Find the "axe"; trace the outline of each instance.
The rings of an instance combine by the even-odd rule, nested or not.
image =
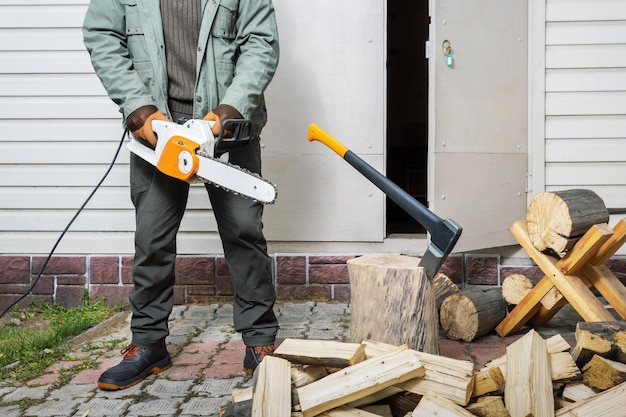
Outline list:
[[[432,279],[453,249],[461,234],[463,228],[451,219],[445,220],[439,217],[397,185],[391,181],[354,153],[315,124],[311,123],[308,130],[308,141],[316,140],[327,146],[341,157],[381,190],[393,201],[426,229],[431,237],[431,241],[418,266],[423,267],[428,278]]]

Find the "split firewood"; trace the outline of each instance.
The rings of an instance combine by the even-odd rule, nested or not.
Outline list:
[[[429,391],[422,398],[412,413],[412,417],[430,417],[434,416],[451,417],[474,417],[474,415],[460,406],[444,397]]]
[[[385,404],[381,404],[379,405],[371,405],[363,407],[360,409],[362,410],[373,414],[377,417],[393,417],[393,414],[389,405]]]
[[[484,368],[475,373],[475,380],[472,395],[472,397],[479,397],[489,393],[498,393],[502,392],[504,388],[505,380],[500,367],[495,366],[488,368]]]
[[[585,234],[590,227],[596,224],[607,223],[609,219],[609,213],[602,199],[593,191],[586,189],[572,189],[569,190],[539,193],[532,198],[526,213],[526,221],[530,238],[534,247],[541,251],[549,248],[559,253],[571,248],[576,241]]]
[[[562,382],[576,379],[580,377],[580,370],[576,365],[571,356],[568,352],[571,346],[559,333],[545,340],[549,356],[550,372],[554,382]],[[505,354],[486,363],[482,371],[489,368],[498,367],[506,381],[507,367],[507,356]]]
[[[594,355],[590,361],[582,368],[583,376],[583,383],[593,388],[604,390],[608,389],[620,384],[626,380],[626,364],[615,361],[596,355]]]
[[[448,338],[452,340],[461,340],[468,342],[493,331],[507,314],[507,306],[502,296],[500,288],[480,286],[465,287],[457,293],[446,298],[443,302],[440,309],[440,318],[441,326]]]
[[[597,355],[622,362],[626,362],[626,322],[622,321],[616,321],[614,322],[583,322],[577,323],[575,334],[576,344],[572,351],[572,355],[578,366],[582,368],[594,355]]]
[[[508,305],[516,305],[533,289],[533,284],[531,280],[524,275],[520,274],[511,274],[504,278],[501,289],[503,298]]]
[[[232,398],[232,402],[234,403],[249,400],[251,400],[253,396],[253,388],[251,385],[250,387],[242,388],[233,388],[231,392]]]
[[[554,399],[552,381],[549,364],[548,353],[546,342],[536,331],[531,329],[528,333],[507,347],[507,373],[504,398],[506,407],[512,417],[540,416],[545,417],[554,416]]]
[[[566,400],[572,402],[576,402],[580,401],[585,400],[597,394],[597,392],[592,388],[588,386],[581,381],[574,381],[565,385],[563,390],[562,397]]]
[[[473,390],[474,380],[474,366],[473,362],[420,352],[414,351],[418,356],[425,369],[425,376],[395,385],[402,390],[421,395],[429,391],[442,396],[457,404],[464,406],[469,402]],[[375,341],[366,340],[366,356],[371,357],[376,357],[395,348],[395,346]]]
[[[371,339],[396,345],[406,344],[412,349],[435,354],[439,354],[439,324],[432,283],[425,273],[424,268],[420,266],[418,258],[401,255],[383,254],[371,254],[348,260],[347,265],[350,277],[351,299],[351,315],[350,330],[351,340],[359,342],[365,339]]]
[[[619,415],[623,415],[626,408],[626,384],[620,384],[620,385],[600,393],[585,400],[579,401],[571,405],[561,409],[556,413],[556,417],[579,417],[583,416],[604,417],[615,417]]]
[[[510,415],[504,404],[502,397],[498,396],[483,396],[485,397],[478,398],[476,402],[465,406],[466,410],[470,411],[473,415],[481,417],[509,417]]]
[[[408,380],[424,376],[425,370],[418,356],[414,351],[408,349],[408,345],[402,345],[389,352],[342,369],[319,380],[297,389],[301,410],[305,417],[313,416],[394,385]]]
[[[306,365],[293,365],[291,371],[291,378],[293,387],[297,388],[308,384],[324,377],[329,374],[328,368],[322,366]]]
[[[317,416],[324,417],[380,417],[379,415],[361,409],[345,406],[341,406],[322,413]]]
[[[347,343],[329,340],[299,339],[287,338],[279,345],[274,352],[274,356],[283,358],[293,363],[341,368],[353,365],[366,359],[365,352],[365,345],[357,343]]]
[[[405,391],[397,387],[393,386],[388,387],[358,399],[346,403],[346,405],[356,408],[362,408],[368,405],[374,404],[379,402],[383,400],[388,401],[388,398],[401,394]]]
[[[434,291],[437,311],[439,311],[442,303],[449,296],[455,294],[459,292],[459,288],[449,277],[442,273],[437,273],[433,279],[432,284]]]
[[[419,402],[422,397],[421,395],[407,392],[402,392],[397,394],[390,397],[385,402],[390,406],[393,416],[405,416],[409,413],[413,411]]]
[[[284,359],[272,356],[266,356],[256,369],[255,374],[255,380],[253,397],[252,402],[252,417],[290,417],[292,405],[291,389],[290,362]]]

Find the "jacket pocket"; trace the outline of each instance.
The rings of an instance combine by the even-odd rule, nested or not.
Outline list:
[[[236,23],[239,0],[221,0],[216,14],[211,33],[215,37],[234,39],[236,35]]]
[[[144,62],[149,60],[144,30],[136,0],[123,0],[125,11],[126,36],[127,40],[127,48],[132,58],[133,62]]]

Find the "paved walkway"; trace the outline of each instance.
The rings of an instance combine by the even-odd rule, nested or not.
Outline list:
[[[103,336],[78,345],[70,355],[71,361],[60,361],[49,368],[44,375],[21,386],[10,386],[0,382],[0,416],[5,417],[35,416],[39,417],[102,416],[178,416],[182,417],[201,416],[218,417],[221,406],[230,403],[232,388],[250,386],[251,380],[243,371],[244,344],[234,329],[232,319],[232,305],[212,305],[176,307],[170,319],[170,335],[167,340],[168,348],[173,360],[173,367],[157,376],[151,376],[141,383],[126,390],[110,392],[98,390],[96,383],[100,373],[122,360],[119,351],[131,340],[127,321],[120,330],[113,328]],[[280,304],[275,307],[280,326],[279,341],[286,338],[304,338],[349,341],[350,305],[306,302]],[[524,329],[517,335],[504,338],[493,335],[482,337],[471,343],[448,340],[443,335],[440,341],[440,355],[471,361],[478,370],[488,361],[505,353],[507,346],[524,333]],[[547,326],[537,329],[545,338],[560,332],[573,346],[575,325],[579,318],[573,310],[565,308]],[[96,368],[84,366],[85,361],[94,364]]]

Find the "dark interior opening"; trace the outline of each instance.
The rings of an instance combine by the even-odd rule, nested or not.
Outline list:
[[[429,14],[427,1],[409,2],[397,0],[388,0],[387,5],[387,134],[387,177],[423,204],[427,204],[428,117],[428,61],[425,56],[425,45],[428,38]],[[387,197],[387,235],[424,233],[425,229],[392,201]]]

